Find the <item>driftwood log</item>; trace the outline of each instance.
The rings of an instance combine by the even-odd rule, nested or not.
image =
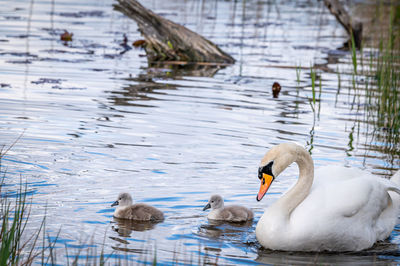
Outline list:
[[[356,48],[359,49],[361,48],[362,38],[362,34],[363,26],[361,22],[357,21],[353,21],[348,13],[340,3],[338,0],[324,0],[324,3],[330,11],[336,18],[339,23],[343,26],[350,37],[350,39],[347,43],[346,45],[351,48],[351,43],[352,35],[353,35]]]
[[[235,62],[233,58],[224,52],[213,43],[192,31],[184,27],[162,17],[145,8],[137,0],[117,0],[118,4],[114,4],[114,8],[137,22],[139,30],[147,41],[143,44],[149,63],[164,61],[206,62],[220,64],[231,64]]]

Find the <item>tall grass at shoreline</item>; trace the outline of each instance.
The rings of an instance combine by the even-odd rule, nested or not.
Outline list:
[[[42,265],[48,263],[52,256],[48,256],[47,251],[54,248],[54,242],[51,241],[45,242],[45,214],[38,229],[33,232],[27,233],[26,228],[30,218],[31,209],[27,195],[28,190],[27,183],[23,183],[20,177],[19,188],[11,193],[4,189],[6,176],[6,172],[2,167],[2,159],[5,155],[15,144],[21,137],[23,132],[6,150],[4,146],[0,149],[0,218],[1,222],[0,241],[0,265],[28,265],[33,264],[34,260],[41,257]],[[42,238],[43,242],[39,243]],[[41,248],[38,247],[42,244]]]
[[[375,35],[375,41],[379,44],[370,48],[361,47],[360,51],[356,50],[353,36],[348,55],[350,59],[348,65],[352,67],[343,72],[337,66],[336,73],[338,82],[338,86],[335,103],[337,102],[337,98],[341,91],[343,81],[348,82],[349,86],[349,95],[353,93],[353,103],[350,104],[350,111],[358,112],[363,111],[364,115],[362,121],[356,118],[355,123],[363,123],[367,126],[364,134],[366,137],[366,146],[371,146],[371,151],[377,148],[383,153],[388,155],[390,161],[393,161],[398,155],[400,148],[400,5],[392,5],[390,7],[390,15],[385,18],[389,20],[388,27],[381,30],[380,35]],[[310,154],[313,147],[313,141],[315,133],[314,129],[316,116],[319,118],[319,109],[315,108],[318,101],[320,109],[321,105],[316,96],[316,80],[319,79],[320,95],[321,93],[321,77],[317,78],[315,67],[311,66],[309,74],[312,94],[309,98],[309,101],[314,119],[312,127],[310,131],[310,141],[307,141],[307,146],[310,146]],[[354,139],[353,133],[354,129],[358,130],[357,135],[360,134],[360,124],[356,127],[354,124],[349,135],[349,147],[351,151]],[[375,148],[375,142],[386,143]],[[298,81],[298,71],[296,68],[296,80]],[[351,152],[346,154],[351,157]]]
[[[5,154],[15,143],[6,150],[4,148],[0,149],[0,218],[1,222],[0,237],[0,266],[7,265],[30,265],[34,263],[44,265],[56,265],[57,261],[55,246],[61,230],[59,230],[56,236],[52,238],[46,233],[46,213],[44,213],[43,218],[38,228],[32,232],[28,232],[26,229],[30,219],[31,210],[29,202],[31,199],[27,198],[28,190],[27,183],[23,183],[21,178],[17,191],[5,191],[5,185],[6,173],[2,168],[1,160]],[[104,265],[106,260],[103,248],[98,256],[96,249],[87,250],[87,254],[86,259],[82,259],[79,252],[69,256],[66,247],[67,259],[71,256],[71,261],[66,260],[68,265],[76,265],[84,263],[86,265]]]
[[[42,229],[43,223],[41,225],[36,234],[28,238],[25,242],[23,241],[25,229],[28,221],[30,213],[27,207],[26,189],[27,187],[21,184],[14,201],[9,198],[3,188],[5,176],[6,173],[1,169],[1,159],[8,150],[4,151],[4,148],[0,150],[0,171],[1,175],[0,192],[0,216],[1,221],[0,242],[0,265],[8,265],[29,264],[38,254],[34,251],[40,233]]]
[[[395,7],[391,7],[389,19],[390,21],[387,36],[384,40],[382,37],[379,41],[378,49],[370,52],[369,65],[366,81],[365,117],[365,121],[368,121],[374,125],[374,133],[370,141],[376,140],[388,143],[384,147],[385,151],[390,153],[398,148],[400,141],[400,49],[399,45],[400,41],[400,25],[395,25],[395,20],[400,18],[395,15]]]

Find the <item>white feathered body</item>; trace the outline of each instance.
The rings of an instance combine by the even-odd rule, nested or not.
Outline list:
[[[369,248],[377,241],[387,239],[397,222],[400,204],[399,188],[400,180],[400,171],[390,180],[377,177],[358,169],[352,169],[336,166],[329,166],[321,168],[315,172],[314,182],[308,195],[287,217],[281,210],[279,200],[265,211],[257,225],[256,234],[258,241],[266,248],[277,250],[304,251],[355,251]]]

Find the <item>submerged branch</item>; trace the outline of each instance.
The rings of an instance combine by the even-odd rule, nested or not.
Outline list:
[[[170,61],[202,62],[223,63],[231,64],[236,61],[229,55],[224,52],[214,44],[208,40],[194,32],[184,27],[162,17],[145,8],[137,0],[117,0],[118,4],[114,5],[115,9],[121,12],[137,22],[140,31],[146,40],[144,47],[149,62]]]
[[[331,13],[332,14],[336,17],[337,21],[344,27],[349,36],[349,40],[347,43],[347,47],[351,47],[350,41],[351,43],[352,36],[354,36],[354,40],[356,48],[359,49],[361,48],[362,36],[363,25],[362,23],[358,21],[352,20],[349,14],[348,13],[340,3],[338,0],[324,0],[324,4],[327,6]]]

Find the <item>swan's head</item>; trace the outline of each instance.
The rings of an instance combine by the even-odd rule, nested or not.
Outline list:
[[[132,198],[130,194],[128,193],[120,193],[117,199],[111,206],[128,206],[132,204]]]
[[[203,208],[203,212],[204,211],[210,208],[215,209],[223,208],[224,206],[224,202],[222,197],[218,195],[212,195],[210,199],[209,200],[208,204]]]
[[[258,170],[258,177],[261,181],[261,184],[259,192],[257,196],[257,201],[260,201],[264,196],[268,190],[275,178],[286,168],[292,163],[296,160],[299,149],[303,149],[302,147],[296,144],[292,143],[284,143],[275,146],[268,151],[263,158],[261,162],[260,166]]]

